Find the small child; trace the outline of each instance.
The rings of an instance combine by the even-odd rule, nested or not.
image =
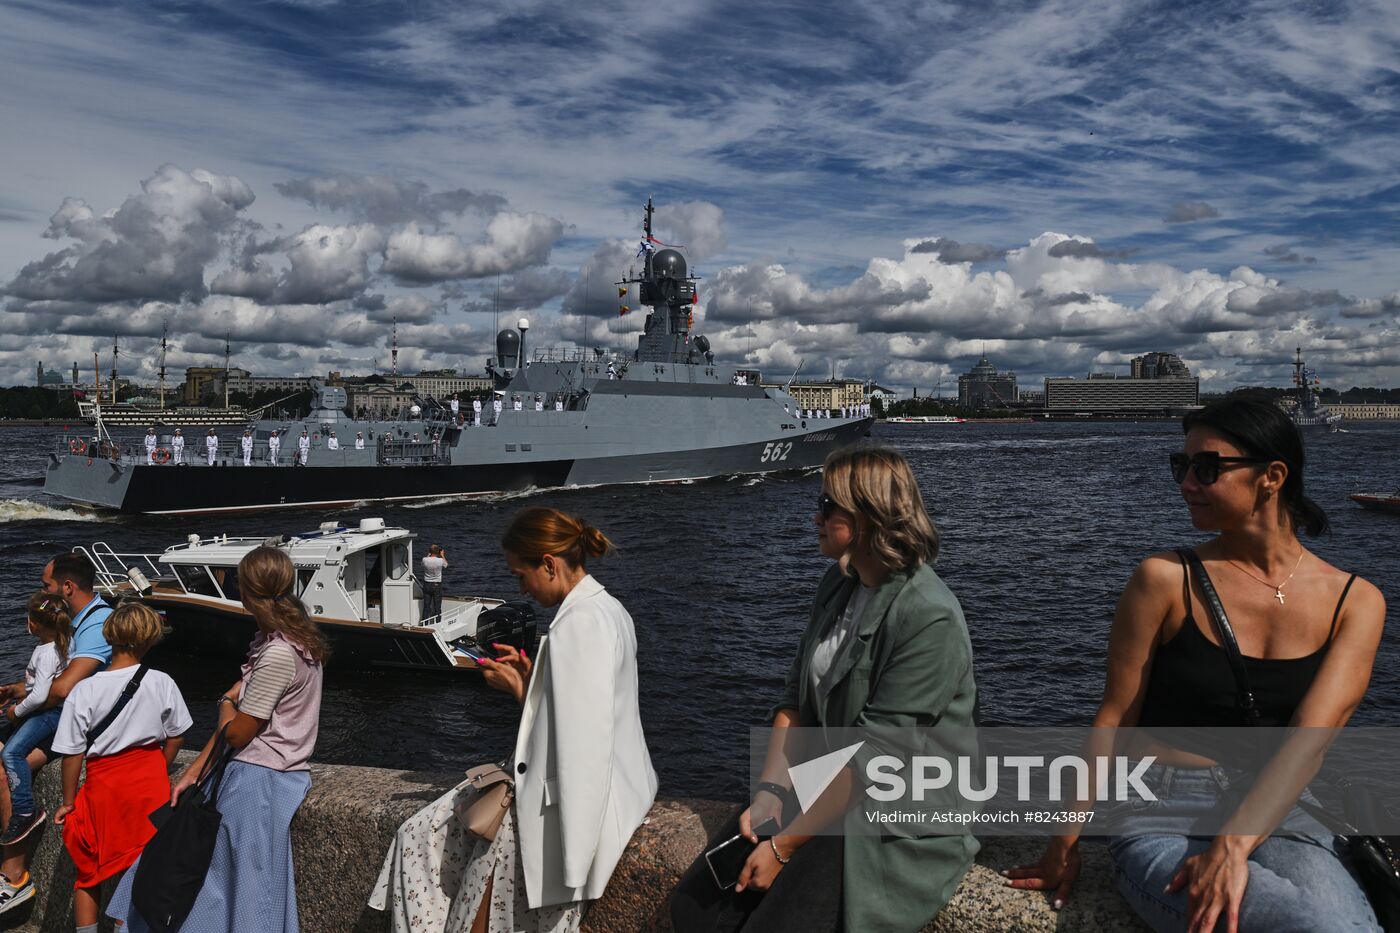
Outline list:
[[[98,917],[98,884],[133,865],[155,830],[147,816],[170,799],[169,768],[192,721],[179,690],[169,675],[147,668],[136,691],[108,727],[97,734],[95,727],[108,716],[137,672],[143,656],[162,636],[161,616],[141,603],[124,603],[105,620],[102,633],[113,649],[111,666],[78,683],[68,697],[53,745],[54,752],[63,755],[63,804],[55,813],[54,822],[63,826],[63,839],[76,867],[74,910],[78,933],[96,933]],[[86,755],[87,774],[81,791],[77,785]]]
[[[71,617],[63,600],[39,591],[30,596],[27,605],[27,628],[41,642],[33,651],[24,675],[24,698],[4,711],[4,715],[11,732],[5,740],[0,756],[6,773],[12,804],[12,815],[0,839],[0,845],[13,845],[25,839],[46,817],[46,812],[37,806],[33,796],[31,769],[26,757],[37,747],[50,757],[49,743],[56,731],[62,711],[61,705],[46,709],[50,685],[67,665],[69,645],[72,637]]]

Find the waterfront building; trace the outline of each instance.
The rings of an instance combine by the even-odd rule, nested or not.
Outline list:
[[[1191,378],[1190,370],[1177,354],[1161,352],[1153,352],[1131,359],[1131,378],[1138,379],[1169,378]]]
[[[458,376],[454,370],[426,372],[415,375],[401,375],[397,378],[402,382],[410,384],[420,396],[441,400],[449,398],[454,395],[471,395],[489,392],[492,388],[492,381],[486,376]]]
[[[1044,407],[1045,401],[1045,394],[1043,390],[1037,390],[1028,389],[1020,391],[1020,399],[1022,406],[1032,408],[1039,408]]]
[[[1135,378],[1107,373],[1092,373],[1085,378],[1065,377],[1050,377],[1045,380],[1044,403],[1046,411],[1097,413],[1102,412],[1172,412],[1198,407],[1200,395],[1199,377]]]
[[[415,392],[408,384],[394,385],[378,377],[369,377],[377,381],[367,381],[347,388],[348,409],[354,416],[376,420],[389,420],[398,417],[411,406]]]
[[[789,386],[782,383],[762,383],[764,388],[786,389],[795,400],[799,408],[806,410],[837,410],[862,406],[868,402],[867,384],[864,380],[848,379],[833,379],[820,381],[792,382]]]
[[[213,385],[215,379],[221,380],[218,395],[222,400],[222,381],[225,377],[226,369],[222,366],[198,366],[187,368],[181,395],[182,404],[189,406],[201,405],[206,397],[216,394]],[[230,380],[251,377],[251,372],[241,369],[231,368],[226,371]]]
[[[1328,405],[1331,411],[1342,416],[1343,420],[1366,421],[1400,421],[1400,404],[1372,403],[1345,403]]]
[[[1000,372],[983,353],[977,364],[968,372],[958,377],[958,405],[963,408],[977,409],[997,407],[1009,407],[1019,400],[1016,375],[1013,371]]]

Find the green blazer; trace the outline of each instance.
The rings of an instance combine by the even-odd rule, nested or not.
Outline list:
[[[837,658],[826,698],[811,691],[809,669],[814,648],[838,619],[859,583],[834,565],[822,579],[777,709],[795,709],[803,726],[848,727],[972,727],[976,697],[970,640],[959,602],[931,567],[923,564],[911,573],[894,572],[873,595],[856,624],[855,642]],[[843,874],[843,918],[845,931],[915,933],[924,927],[951,898],[980,846],[972,834],[912,836],[896,832],[848,834],[845,840]],[[858,754],[855,765],[863,767],[863,756]]]

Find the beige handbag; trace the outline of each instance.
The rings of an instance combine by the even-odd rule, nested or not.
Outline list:
[[[492,763],[474,767],[466,772],[467,780],[460,788],[454,807],[457,818],[462,826],[470,833],[489,842],[493,841],[508,809],[512,805],[514,797],[514,781],[502,763]]]

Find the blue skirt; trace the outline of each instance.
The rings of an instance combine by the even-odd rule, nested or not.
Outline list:
[[[182,933],[297,933],[299,927],[290,838],[290,821],[311,787],[309,771],[283,772],[235,760],[229,764],[219,791],[218,806],[222,817],[210,870],[189,917],[180,929]],[[123,877],[107,908],[108,917],[126,922],[129,933],[148,933],[149,927],[131,904],[130,893],[139,860]]]

